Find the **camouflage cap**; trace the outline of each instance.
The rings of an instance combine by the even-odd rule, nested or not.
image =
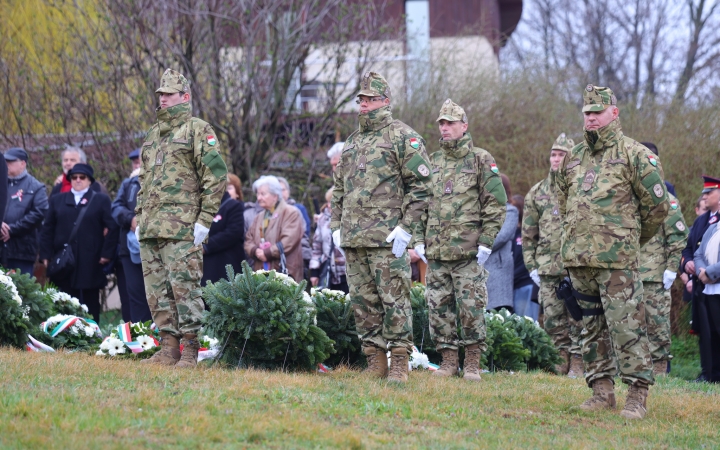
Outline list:
[[[391,92],[388,83],[382,75],[374,72],[366,72],[363,76],[361,83],[360,90],[357,96],[364,96],[373,97],[384,96],[391,100]]]
[[[443,104],[441,108],[439,118],[435,121],[446,120],[452,122],[458,121],[462,121],[464,123],[468,123],[467,115],[465,113],[464,109],[458,105],[448,98]]]
[[[166,93],[170,94],[177,93],[190,93],[190,82],[180,73],[171,69],[167,69],[164,73],[161,79],[161,86],[156,91],[156,93]]]
[[[555,141],[552,146],[551,150],[559,150],[569,152],[575,145],[573,140],[567,137],[565,133],[561,133]]]
[[[615,106],[617,102],[613,91],[607,87],[601,87],[588,84],[583,93],[584,105],[581,112],[602,112],[609,106]]]

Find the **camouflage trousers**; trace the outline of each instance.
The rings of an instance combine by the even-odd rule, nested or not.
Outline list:
[[[564,277],[560,276],[540,276],[541,282],[539,293],[539,301],[543,308],[544,319],[543,326],[545,330],[551,338],[555,347],[559,350],[564,350],[573,355],[581,355],[581,351],[580,336],[583,326],[582,322],[574,320],[568,312],[564,301],[557,298],[555,288]]]
[[[671,340],[670,318],[671,302],[671,298],[670,291],[665,289],[662,282],[643,282],[644,293],[645,313],[646,325],[651,355],[653,361],[666,361],[673,358],[670,354]]]
[[[487,294],[486,283],[488,274],[486,268],[478,266],[476,258],[464,259],[466,260],[452,261],[429,260],[428,267],[426,298],[428,303],[430,332],[432,338],[438,350],[446,348],[456,349],[460,346],[466,347],[470,345],[479,344],[483,353],[488,349],[485,342],[486,332],[484,314],[484,310],[487,304]],[[457,335],[460,327],[460,336]]]
[[[202,277],[203,256],[200,247],[193,247],[194,242],[164,239],[142,239],[140,243],[140,250],[146,294],[152,317],[159,330],[181,338],[184,333],[197,334],[201,326],[201,321],[204,311],[204,303],[201,296],[200,284]]]
[[[412,321],[412,312],[410,299],[411,273],[409,256],[406,252],[403,257],[397,258],[393,255],[390,248],[345,248],[346,258],[347,278],[357,331],[363,346],[374,346],[384,349],[399,347],[406,347],[410,353],[413,344]]]
[[[600,296],[604,313],[600,315],[583,317],[584,328],[581,334],[582,352],[586,375],[586,382],[590,385],[594,380],[602,378],[613,378],[618,372],[622,381],[627,384],[638,384],[646,386],[654,384],[652,359],[651,359],[645,321],[645,307],[643,299],[643,286],[637,270],[605,269],[581,267],[570,269],[571,279],[575,289],[582,294]],[[597,303],[578,300],[581,309],[593,309],[598,307]]]

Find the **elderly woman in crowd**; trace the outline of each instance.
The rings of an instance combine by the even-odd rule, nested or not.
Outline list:
[[[40,258],[45,265],[68,244],[71,248],[75,259],[75,265],[69,273],[50,275],[50,279],[61,290],[77,298],[88,307],[96,322],[99,320],[100,308],[99,298],[100,290],[108,283],[102,267],[113,258],[116,250],[118,237],[117,224],[111,214],[111,201],[107,194],[93,190],[90,186],[95,182],[93,168],[87,164],[79,163],[73,166],[66,175],[71,184],[71,190],[51,197],[41,234]],[[71,236],[77,220],[83,210],[84,214],[77,226],[77,231]]]
[[[317,221],[317,227],[313,238],[312,251],[312,257],[310,261],[311,278],[310,279],[313,286],[317,286],[321,283],[321,287],[342,291],[348,294],[349,290],[346,277],[345,254],[341,248],[334,246],[332,239],[332,232],[330,228],[331,212],[332,187],[325,195],[326,203]],[[322,268],[327,261],[329,264],[329,285],[319,278],[323,275]]]
[[[240,273],[242,269],[241,263],[245,260],[244,239],[245,234],[244,215],[244,208],[240,180],[235,174],[228,174],[227,189],[222,198],[221,205],[218,212],[214,218],[210,228],[207,243],[203,245],[203,271],[202,286],[206,285],[208,281],[216,282],[226,277],[226,265],[231,265],[236,273]]]
[[[304,233],[304,220],[299,210],[284,201],[282,195],[282,185],[275,176],[261,176],[253,185],[253,189],[256,193],[258,205],[263,208],[263,212],[256,216],[246,235],[244,247],[246,253],[254,259],[254,269],[281,270],[281,253],[285,255],[287,273],[298,282],[303,279],[303,262],[301,246],[301,240]]]

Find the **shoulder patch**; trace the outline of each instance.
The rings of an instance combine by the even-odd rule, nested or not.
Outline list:
[[[507,194],[500,178],[501,177],[493,176],[488,181],[485,186],[485,190],[489,193],[496,198],[496,200],[499,204],[504,206],[507,202]]]
[[[674,210],[676,210],[678,207],[678,203],[677,201],[673,199],[674,200],[670,200],[670,207]]]
[[[409,144],[412,148],[417,149],[419,148],[420,144],[419,140],[416,138],[410,138],[409,140]]]
[[[208,145],[213,146],[217,143],[216,137],[212,135],[208,135],[206,139],[207,139],[207,141]]]
[[[684,224],[680,219],[675,225],[678,230],[682,232],[683,230],[684,232],[686,228]]]
[[[495,163],[491,163],[490,166],[490,170],[494,173],[499,173],[499,170],[496,164]]]
[[[573,168],[579,165],[582,162],[579,160],[571,160],[566,166],[566,170],[572,169]]]
[[[420,154],[415,154],[410,160],[407,164],[407,168],[418,176],[419,178],[424,179],[430,175],[429,164]]]
[[[648,157],[649,161],[653,166],[657,166],[657,159],[654,154],[649,154]]]
[[[664,194],[664,189],[661,183],[658,183],[653,186],[653,193],[654,193],[656,197],[661,198]]]

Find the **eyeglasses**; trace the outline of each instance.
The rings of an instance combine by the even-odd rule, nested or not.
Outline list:
[[[358,105],[362,103],[370,103],[379,101],[383,101],[386,97],[380,96],[382,97],[371,97],[359,98],[355,101]]]
[[[87,179],[86,175],[82,175],[78,174],[79,175],[72,175],[71,178],[73,180],[85,180]]]

